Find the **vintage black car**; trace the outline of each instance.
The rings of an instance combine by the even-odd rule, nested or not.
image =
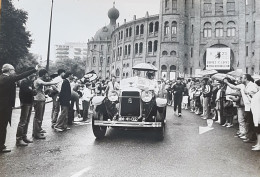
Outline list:
[[[94,135],[99,139],[104,138],[106,133],[107,127],[136,128],[153,128],[156,132],[156,134],[159,139],[163,139],[165,130],[167,100],[164,98],[158,98],[158,91],[156,87],[157,83],[156,81],[141,77],[136,76],[136,77],[127,78],[120,81],[120,90],[117,92],[113,92],[105,96],[96,96],[92,99],[92,103],[94,107],[92,122],[92,126]]]

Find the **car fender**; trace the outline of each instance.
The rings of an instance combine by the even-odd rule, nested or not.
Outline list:
[[[104,99],[105,99],[105,96],[95,96],[94,98],[93,96],[92,103],[94,106],[97,106],[102,104]]]
[[[165,107],[167,104],[167,99],[163,98],[156,98],[156,103],[157,107]]]

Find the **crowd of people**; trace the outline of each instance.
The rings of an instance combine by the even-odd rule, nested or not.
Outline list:
[[[239,124],[237,133],[234,137],[238,137],[246,143],[257,143],[252,148],[253,151],[260,151],[260,113],[259,109],[260,101],[260,80],[255,81],[250,74],[242,74],[241,77],[232,78],[228,76],[222,79],[215,80],[209,77],[201,78],[195,78],[189,79],[177,78],[176,82],[160,80],[158,85],[164,85],[165,91],[168,102],[168,105],[174,106],[175,113],[180,117],[182,109],[188,109],[188,105],[191,112],[197,115],[200,115],[202,119],[212,119],[224,127],[230,128],[234,126],[233,121],[235,117]]]
[[[92,109],[91,100],[94,95],[106,95],[114,90],[119,90],[119,84],[116,80],[116,76],[112,76],[111,80],[102,80],[98,78],[91,80],[85,77],[79,79],[70,72],[67,72],[63,69],[59,69],[56,74],[49,75],[48,70],[29,67],[26,72],[16,75],[14,67],[8,63],[2,66],[2,73],[0,77],[0,152],[8,152],[12,151],[5,146],[7,123],[11,123],[12,109],[15,103],[16,87],[17,81],[21,80],[19,86],[19,95],[21,106],[20,120],[17,128],[16,141],[16,146],[26,146],[33,141],[27,137],[28,127],[33,108],[35,112],[33,120],[33,127],[32,136],[36,139],[45,139],[46,130],[42,129],[42,122],[44,117],[46,101],[46,97],[50,97],[52,101],[51,126],[57,132],[61,132],[69,130],[74,121],[82,121],[88,123],[90,122],[90,115],[89,110]],[[175,114],[181,118],[183,109],[188,110],[206,120],[212,119],[224,127],[230,128],[234,126],[233,121],[236,117],[239,125],[236,135],[246,143],[257,142],[252,148],[253,151],[260,151],[260,114],[259,110],[260,100],[260,80],[255,81],[249,74],[244,74],[234,80],[229,77],[219,80],[213,80],[211,77],[186,79],[177,77],[176,81],[163,80],[165,79],[158,80],[156,91],[159,97],[167,98],[167,104],[173,107]],[[150,76],[148,71],[147,77],[154,80],[154,78]],[[34,74],[38,71],[38,75]]]
[[[21,112],[16,135],[16,146],[28,146],[29,143],[33,143],[33,140],[28,137],[27,133],[31,115],[33,110],[34,110],[32,137],[36,139],[46,139],[45,132],[47,131],[42,128],[42,124],[44,117],[46,101],[47,98],[51,98],[53,103],[52,103],[51,126],[56,132],[62,132],[70,129],[69,126],[73,124],[75,115],[78,117],[77,121],[82,121],[86,123],[90,123],[90,117],[89,110],[91,106],[90,102],[94,95],[104,95],[112,90],[119,89],[119,85],[116,81],[116,77],[113,76],[111,80],[101,80],[97,78],[93,80],[84,77],[80,79],[74,76],[71,72],[67,72],[63,69],[59,69],[56,74],[49,75],[48,70],[29,67],[27,71],[21,74],[17,75],[13,66],[9,64],[5,64],[2,68],[2,73],[0,77],[0,152],[10,152],[12,151],[5,146],[7,125],[9,121],[11,126],[12,109],[15,107],[16,86],[19,80],[19,95]],[[35,74],[38,70],[38,75]]]

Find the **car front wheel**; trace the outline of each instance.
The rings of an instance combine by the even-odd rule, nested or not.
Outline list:
[[[158,140],[163,140],[165,136],[165,120],[164,122],[165,118],[164,117],[161,121],[162,126],[158,128],[156,128],[157,133],[156,131],[157,134],[158,135],[156,135]],[[161,113],[157,112],[157,116],[164,116],[164,114],[159,114]]]
[[[102,126],[94,125],[94,121],[97,120],[103,120],[103,115],[102,113],[94,112],[93,115],[92,122],[92,126],[93,132],[96,138],[99,139],[103,139],[106,133],[107,128],[106,126]]]

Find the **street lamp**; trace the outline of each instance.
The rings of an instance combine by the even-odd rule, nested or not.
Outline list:
[[[51,33],[52,22],[52,18],[53,6],[53,0],[52,0],[51,13],[50,19],[49,34],[48,46],[47,57],[47,62],[46,69],[48,72],[49,68],[49,62],[50,48]]]

